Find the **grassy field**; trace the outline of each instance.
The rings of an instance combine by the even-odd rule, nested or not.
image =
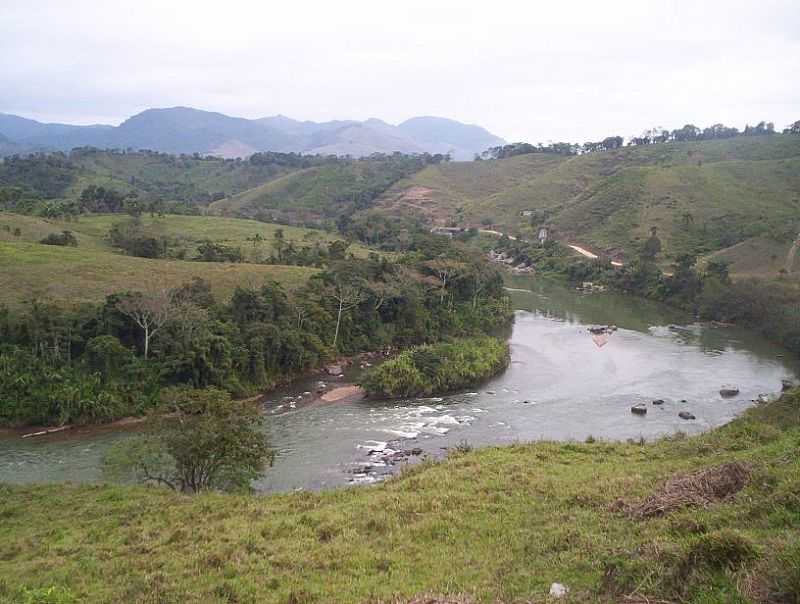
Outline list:
[[[532,219],[520,216],[523,211],[536,210],[535,225],[545,222],[553,227],[557,237],[632,258],[653,225],[658,227],[665,255],[674,256],[692,250],[707,254],[753,237],[770,236],[788,247],[798,228],[797,218],[800,207],[800,136],[776,135],[687,143],[674,143],[622,149],[567,158],[541,155],[516,156],[510,159],[431,166],[399,184],[383,199],[383,205],[396,211],[400,205],[442,223],[453,221],[463,226],[495,225],[498,229],[525,236],[533,235]],[[421,204],[413,199],[404,204],[403,194],[409,190],[424,198]]]
[[[145,233],[158,237],[166,237],[177,245],[186,248],[190,258],[194,255],[198,243],[208,240],[242,249],[247,260],[254,256],[268,257],[272,251],[275,232],[281,228],[284,233],[284,241],[293,243],[297,247],[306,247],[319,243],[324,245],[341,238],[325,231],[272,224],[251,220],[213,216],[195,216],[169,215],[162,217],[143,215],[141,219]],[[63,230],[70,230],[76,234],[80,248],[114,251],[106,237],[113,224],[130,220],[127,215],[114,214],[81,216],[77,221],[51,220],[36,217],[0,212],[0,241],[13,242],[18,241],[37,242],[50,233],[57,233]],[[364,258],[369,252],[367,248],[354,243],[348,251]],[[257,244],[247,240],[258,234],[264,239]],[[20,236],[13,236],[14,228],[19,228]]]
[[[418,466],[384,485],[314,493],[303,492],[269,497],[221,495],[181,496],[164,490],[117,486],[66,486],[0,487],[0,602],[17,602],[22,595],[50,588],[64,597],[57,602],[176,602],[357,603],[407,599],[421,593],[468,594],[474,602],[552,602],[547,595],[551,582],[559,582],[571,589],[564,602],[797,603],[800,586],[800,394],[794,393],[775,403],[758,407],[725,427],[698,437],[669,439],[650,444],[592,442],[527,444],[455,454],[443,462]],[[651,517],[634,517],[622,510],[657,492],[668,478],[734,461],[750,472],[744,489],[724,500],[701,507],[687,507]],[[668,505],[678,500],[674,493],[661,492],[658,502]]]
[[[0,241],[0,304],[19,306],[33,299],[58,301],[73,304],[99,301],[112,292],[141,288],[150,283],[162,283],[167,286],[178,286],[190,281],[195,277],[201,277],[210,283],[215,294],[223,299],[230,295],[237,285],[256,286],[275,280],[290,289],[302,285],[316,270],[311,268],[246,264],[206,263],[182,261],[154,260],[126,256],[96,249],[59,247],[33,243]]]
[[[755,237],[710,255],[708,259],[727,261],[732,272],[741,277],[761,277],[766,276],[777,277],[782,269],[786,268],[788,252],[791,246],[789,242],[779,241],[765,237]],[[800,277],[800,258],[795,258],[792,274],[785,278],[795,280]]]

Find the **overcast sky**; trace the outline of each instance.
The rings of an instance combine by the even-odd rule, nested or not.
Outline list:
[[[438,115],[481,125],[511,141],[590,140],[613,134],[628,136],[653,126],[678,127],[688,122],[702,126],[719,121],[742,128],[746,122],[774,121],[779,129],[800,117],[800,0],[542,1],[465,0],[337,1],[158,1],[0,0],[0,111],[47,121],[115,124],[145,108],[183,105],[250,118],[279,114],[311,120],[380,118],[395,123],[416,115]]]

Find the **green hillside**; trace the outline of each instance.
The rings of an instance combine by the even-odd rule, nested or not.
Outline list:
[[[800,397],[795,391],[776,403],[759,406],[720,429],[692,438],[676,437],[649,444],[593,442],[581,443],[538,443],[454,453],[443,463],[422,463],[381,486],[260,497],[213,494],[186,497],[161,488],[56,485],[0,488],[0,602],[227,602],[372,604],[379,602],[431,604],[553,602],[548,593],[554,581],[570,588],[565,602],[722,604],[753,602],[796,603],[800,587],[800,459],[797,455]],[[61,599],[33,599],[49,590]],[[452,599],[418,598],[422,594],[450,595]]]
[[[97,249],[57,247],[32,243],[0,241],[0,305],[18,306],[32,299],[62,301],[71,304],[99,301],[114,292],[140,288],[146,284],[156,282],[173,287],[189,282],[195,277],[201,277],[210,283],[214,292],[221,299],[227,298],[238,285],[259,286],[270,281],[278,281],[289,289],[303,284],[317,270],[309,268],[263,265],[240,263],[235,264],[160,260],[130,257]]]
[[[396,183],[422,170],[429,165],[435,165],[442,159],[430,156],[393,155],[373,156],[367,159],[330,161],[324,164],[297,171],[271,181],[263,185],[211,204],[209,210],[214,213],[226,215],[257,216],[276,222],[306,225],[332,225],[343,216],[371,207],[375,201]]]
[[[703,253],[725,248],[752,237],[768,235],[786,243],[796,234],[800,212],[800,137],[793,135],[743,136],[730,139],[629,147],[571,157],[540,154],[523,155],[500,160],[433,166],[400,183],[382,199],[381,205],[393,211],[404,208],[440,223],[454,222],[462,226],[493,225],[498,229],[529,237],[540,224],[549,224],[559,238],[630,258],[654,225],[658,228],[667,256],[688,252]]]

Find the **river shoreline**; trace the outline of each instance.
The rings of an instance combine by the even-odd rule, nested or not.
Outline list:
[[[63,425],[46,425],[0,426],[0,438],[30,438],[39,439],[44,437],[67,436],[77,431],[83,434],[113,430],[126,429],[141,425],[149,416],[127,416],[107,422]],[[280,379],[263,392],[253,396],[237,399],[245,402],[262,403],[269,399],[270,395],[281,388],[296,382],[318,378],[331,379],[341,378],[343,374],[333,375],[328,370],[333,367],[347,368],[357,363],[363,365],[378,360],[382,361],[391,358],[399,351],[394,348],[387,348],[382,350],[361,352],[355,355],[338,357],[333,361],[306,371]],[[309,404],[353,402],[366,396],[355,383],[341,382],[334,388],[317,392]],[[343,392],[348,388],[357,388],[358,391],[350,390]]]

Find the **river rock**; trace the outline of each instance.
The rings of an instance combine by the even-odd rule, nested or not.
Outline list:
[[[642,403],[638,403],[640,404],[636,404],[631,407],[631,413],[639,415],[646,415],[647,411],[647,407]]]
[[[680,411],[678,415],[681,419],[688,420],[693,420],[697,418],[691,413],[687,411]]]
[[[654,405],[662,405],[666,402],[662,399],[655,399],[657,400],[653,400],[652,403]]]
[[[783,379],[781,382],[782,386],[782,391],[784,392],[796,387],[797,384],[792,380],[787,379]]]
[[[329,375],[334,376],[338,376],[342,375],[343,371],[342,366],[334,364],[326,367],[325,371]]]
[[[733,387],[724,387],[720,389],[719,394],[724,398],[729,398],[737,396],[740,392],[739,388]]]

